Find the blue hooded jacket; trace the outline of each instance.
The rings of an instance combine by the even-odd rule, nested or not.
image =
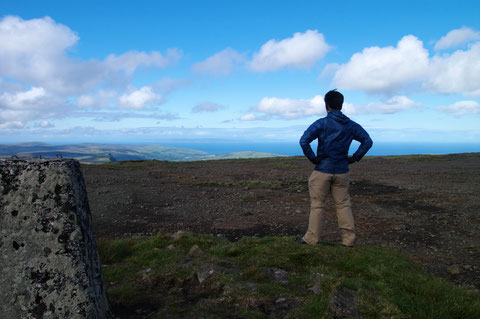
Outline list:
[[[352,157],[354,161],[359,161],[367,152],[372,147],[373,143],[367,132],[358,124],[350,119],[338,110],[331,110],[327,116],[316,121],[306,130],[300,140],[300,144],[306,157],[313,163],[316,164],[315,170],[329,174],[343,174],[349,172],[348,153],[352,140],[359,141],[361,144]],[[315,156],[310,144],[314,139],[318,139],[317,155]]]

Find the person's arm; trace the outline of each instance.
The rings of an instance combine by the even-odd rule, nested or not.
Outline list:
[[[357,150],[353,155],[348,158],[348,161],[350,164],[356,162],[360,161],[363,157],[373,145],[373,142],[369,135],[361,126],[357,124],[356,127],[354,138],[354,140],[358,141],[361,143]]]
[[[319,122],[315,122],[305,131],[300,139],[300,145],[302,149],[305,156],[314,164],[319,164],[320,160],[315,154],[312,149],[310,144],[314,139],[318,138],[318,132],[320,128]]]

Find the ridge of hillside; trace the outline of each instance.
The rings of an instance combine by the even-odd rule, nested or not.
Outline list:
[[[93,143],[77,144],[54,145],[37,142],[30,143],[10,144],[0,144],[0,157],[6,157],[15,156],[19,157],[64,158],[72,158],[87,164],[98,164],[118,161],[141,160],[180,161],[213,160],[221,159],[250,158],[279,157],[284,155],[262,152],[246,151],[212,155],[204,151],[189,148],[165,146],[157,144],[138,145],[118,144],[97,144]]]

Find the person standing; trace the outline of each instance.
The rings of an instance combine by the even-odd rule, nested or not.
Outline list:
[[[326,93],[324,98],[327,116],[316,121],[308,127],[300,139],[300,144],[304,154],[315,166],[314,170],[309,179],[309,191],[311,206],[308,229],[303,237],[299,240],[308,244],[318,244],[325,217],[325,204],[327,196],[331,193],[335,204],[339,228],[341,232],[343,246],[353,247],[356,237],[349,193],[349,165],[361,160],[374,143],[367,132],[358,124],[350,119],[341,112],[344,100],[344,96],[335,89]],[[352,156],[347,156],[352,140],[358,140],[361,144]],[[313,140],[318,140],[318,147],[315,155],[310,144]]]

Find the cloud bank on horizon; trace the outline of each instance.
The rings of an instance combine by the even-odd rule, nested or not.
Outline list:
[[[175,100],[177,91],[191,89],[199,90],[199,83],[210,77],[226,82],[230,77],[241,76],[247,83],[250,78],[257,80],[271,73],[312,71],[322,65],[317,76],[320,81],[327,81],[330,87],[341,91],[362,93],[369,98],[367,102],[347,101],[343,111],[350,116],[383,116],[424,108],[424,103],[415,99],[422,94],[437,95],[455,95],[459,99],[447,105],[436,104],[429,110],[454,117],[460,117],[480,114],[480,31],[466,26],[448,31],[428,49],[420,38],[408,33],[389,46],[370,46],[352,54],[346,61],[324,63],[327,56],[334,55],[338,44],[318,29],[299,30],[282,38],[266,38],[261,46],[238,49],[231,45],[209,55],[203,60],[192,61],[192,53],[176,47],[164,48],[160,51],[131,51],[109,54],[103,58],[82,58],[75,54],[81,37],[68,26],[49,17],[29,19],[11,15],[0,18],[0,129],[12,133],[24,130],[48,132],[55,129],[59,122],[75,119],[86,119],[94,123],[117,122],[130,119],[154,119],[179,124],[185,117],[203,114],[216,114],[229,111],[229,106],[212,95],[200,94],[195,103],[191,103],[183,113],[180,109],[163,107],[167,102]],[[223,116],[219,122],[248,127],[254,123],[267,126],[276,121],[292,121],[325,115],[323,96],[317,94],[300,98],[286,96],[280,92],[277,96],[267,95]],[[183,63],[188,64],[188,70],[177,77],[147,75],[160,71],[171,74]],[[117,129],[122,132],[141,131],[141,126],[134,129]],[[146,80],[135,81],[139,76],[147,74]],[[214,137],[213,129],[207,132],[209,137]],[[99,125],[94,131],[102,131]]]

